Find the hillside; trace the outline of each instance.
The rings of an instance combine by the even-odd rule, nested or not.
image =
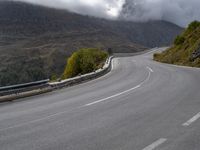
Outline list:
[[[193,22],[192,22],[184,32],[175,39],[174,44],[173,46],[160,54],[156,54],[154,55],[154,59],[161,62],[179,65],[182,65],[196,67],[200,67],[200,57],[199,59],[200,53],[200,22],[195,21]]]
[[[134,52],[141,51],[149,47],[162,46],[169,45],[174,37],[181,32],[182,28],[170,23],[162,21],[157,21],[145,23],[138,23],[122,21],[112,21],[74,14],[64,10],[60,10],[34,5],[20,2],[0,1],[0,58],[1,62],[0,71],[0,86],[33,81],[48,78],[55,74],[60,75],[63,71],[66,62],[66,58],[70,56],[74,51],[81,48],[94,47],[102,49],[112,48],[114,52]]]

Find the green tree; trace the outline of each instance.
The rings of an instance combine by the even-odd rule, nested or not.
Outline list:
[[[80,74],[84,74],[95,71],[96,70],[100,68],[101,68],[105,61],[108,56],[108,53],[104,51],[102,51],[98,49],[91,48],[89,49],[81,49],[76,52],[73,53],[71,57],[67,60],[67,65],[65,69],[62,77],[63,79],[70,78],[76,76]]]
[[[64,79],[69,78],[75,76],[81,72],[80,67],[80,54],[78,52],[74,52],[76,53],[73,53],[71,57],[67,60],[67,65],[65,70],[63,76]]]

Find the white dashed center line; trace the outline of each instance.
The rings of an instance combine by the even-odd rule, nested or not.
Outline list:
[[[132,88],[122,92],[116,94],[102,99],[89,103],[83,106],[87,107],[85,106],[90,106],[98,103],[106,101],[112,98],[114,98],[127,93],[137,89],[139,88],[146,82],[150,79],[151,73],[154,71],[149,67],[148,66],[146,67],[148,70],[148,77],[142,82],[136,86]]]
[[[200,112],[197,114],[189,120],[186,122],[181,125],[183,126],[189,126],[193,123],[200,118]]]
[[[147,66],[147,70],[148,68],[150,72],[151,70],[152,74],[154,72],[153,69]]]
[[[153,150],[159,146],[167,141],[167,139],[163,138],[162,138],[158,140],[153,143],[142,150]]]

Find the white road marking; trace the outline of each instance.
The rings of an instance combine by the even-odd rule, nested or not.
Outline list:
[[[161,50],[159,48],[155,48],[155,49],[154,51],[154,47],[153,50],[152,50],[149,52],[145,53],[145,55],[151,54],[155,52],[156,51]]]
[[[153,143],[142,150],[153,150],[159,146],[167,141],[167,139],[163,138],[162,138],[158,140]]]
[[[189,126],[200,118],[200,112],[197,114],[189,120],[186,122],[181,125],[183,126]]]
[[[174,67],[181,69],[181,68],[184,69],[194,69],[192,70],[196,69],[194,70],[200,70],[200,68],[188,66],[184,66],[171,64],[164,63],[158,62],[159,63],[163,64],[167,66]]]
[[[111,71],[114,67],[114,60],[113,62],[114,57],[111,61]]]
[[[103,102],[108,100],[122,95],[137,89],[139,88],[146,82],[150,79],[151,74],[153,71],[150,67],[146,67],[148,70],[148,77],[142,82],[136,86],[127,90],[116,94],[102,99],[89,103],[83,106],[84,107],[93,105],[98,103]]]
[[[153,69],[147,66],[147,70],[148,68],[150,72],[151,70],[152,74],[154,72]]]
[[[84,105],[86,106],[90,106],[95,104],[98,103],[105,101],[112,98],[117,97],[123,94],[127,93],[140,87],[142,85],[138,85],[130,89],[117,94],[111,96],[97,101]]]

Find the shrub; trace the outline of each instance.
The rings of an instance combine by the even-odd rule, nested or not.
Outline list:
[[[159,53],[154,53],[153,58],[155,60],[159,61],[161,56],[161,54]]]
[[[50,77],[51,81],[56,81],[58,79],[56,74],[51,75],[51,79]]]
[[[79,74],[80,71],[81,73],[80,66],[80,54],[77,52],[75,52],[67,61],[67,65],[63,75],[63,78],[66,78],[64,79],[69,78],[75,76]]]
[[[182,36],[180,36],[178,35],[175,40],[174,43],[175,45],[179,45],[184,43],[185,42],[185,38]]]
[[[157,58],[161,55],[158,53],[154,53],[153,56],[155,58]]]
[[[67,60],[67,65],[64,72],[62,77],[63,79],[70,78],[76,76],[80,74],[85,74],[96,70],[102,67],[103,64],[108,56],[108,53],[100,50],[98,49],[82,49],[75,52],[73,53],[71,57]]]
[[[200,22],[198,21],[193,21],[193,22],[189,24],[188,29],[190,31],[192,31],[199,27],[200,27]]]

